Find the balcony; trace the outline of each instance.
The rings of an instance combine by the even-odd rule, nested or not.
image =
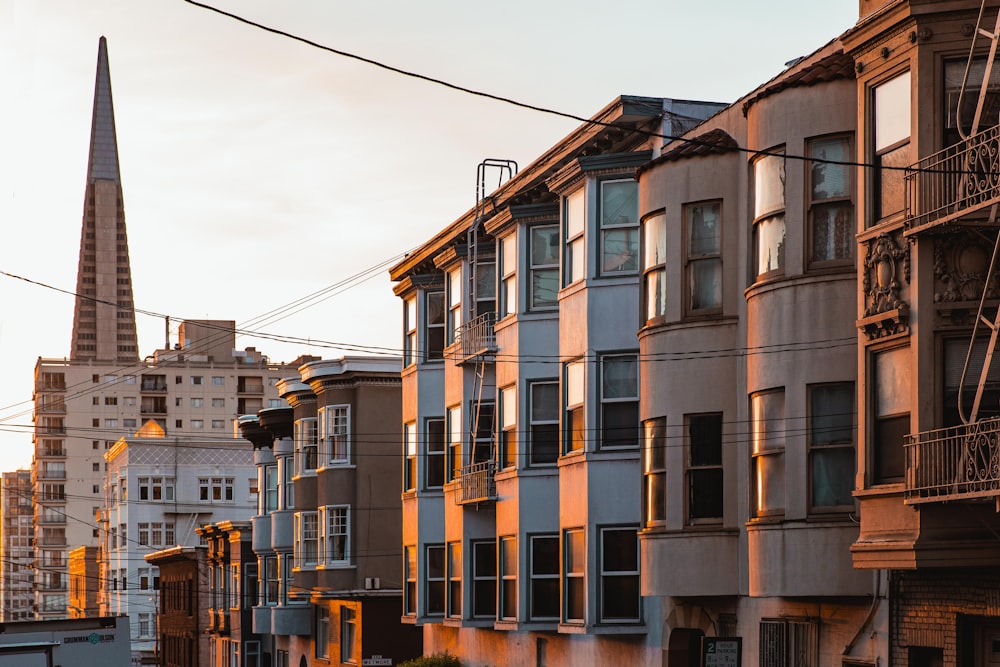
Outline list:
[[[495,478],[496,466],[494,461],[485,461],[461,467],[460,482],[460,492],[456,497],[456,503],[461,504],[487,502],[496,500],[496,489]]]
[[[912,504],[990,498],[997,498],[1000,504],[1000,417],[970,424],[907,435],[905,446],[905,503]]]
[[[909,235],[939,226],[982,211],[980,223],[986,221],[985,209],[1000,202],[1000,125],[986,129],[953,146],[927,157],[910,167],[905,173],[905,234]]]
[[[459,347],[460,357],[456,360],[460,363],[471,359],[496,354],[496,338],[494,327],[496,320],[496,313],[487,312],[463,324],[455,330],[455,340]]]

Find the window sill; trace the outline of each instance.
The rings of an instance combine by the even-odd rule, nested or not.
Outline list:
[[[350,563],[345,563],[341,564],[337,563],[331,563],[327,564],[319,564],[315,569],[318,571],[327,571],[350,570],[355,570],[357,566]]]
[[[581,278],[560,289],[557,294],[557,301],[562,301],[563,299],[573,295],[585,289],[586,287],[586,278]]]
[[[419,623],[417,617],[414,615],[404,615],[400,617],[400,623],[406,625],[418,625]]]
[[[647,634],[648,630],[642,622],[632,622],[624,621],[619,623],[608,622],[594,625],[589,628],[589,633],[595,635],[642,635]]]
[[[357,468],[356,464],[342,463],[332,463],[316,469],[317,474],[334,470],[355,469]]]
[[[520,622],[512,620],[503,620],[494,622],[493,627],[497,631],[546,632],[556,632],[559,627],[558,621],[534,621]]]
[[[316,469],[309,469],[295,475],[292,479],[293,482],[301,478],[312,477],[316,477]]]
[[[578,623],[569,623],[561,622],[557,624],[557,632],[561,634],[587,634],[588,630],[585,624],[582,621]]]

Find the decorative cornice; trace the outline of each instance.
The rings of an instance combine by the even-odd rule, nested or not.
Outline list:
[[[403,297],[416,290],[443,286],[443,274],[439,273],[428,273],[426,274],[411,274],[402,280],[393,287],[393,291],[396,296]]]
[[[439,269],[444,270],[449,266],[467,255],[468,250],[466,243],[455,243],[433,257],[433,264]]]

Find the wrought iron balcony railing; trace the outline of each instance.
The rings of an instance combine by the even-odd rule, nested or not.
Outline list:
[[[489,311],[463,324],[455,330],[455,339],[460,345],[460,361],[464,361],[474,357],[496,353],[496,338],[494,328],[496,321],[496,314]]]
[[[905,444],[905,502],[911,504],[994,497],[1000,496],[1000,417],[967,425],[945,428],[908,435]]]
[[[496,487],[494,478],[496,470],[495,461],[485,461],[483,462],[475,463],[462,467],[460,473],[460,494],[457,499],[458,504],[475,503],[496,500]]]
[[[1000,202],[1000,125],[986,129],[957,144],[925,158],[909,168],[905,175],[905,225],[907,234],[943,224]]]

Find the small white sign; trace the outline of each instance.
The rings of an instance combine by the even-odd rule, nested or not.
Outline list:
[[[380,655],[373,655],[372,657],[363,659],[362,662],[362,666],[366,667],[370,666],[374,667],[383,666],[392,666],[392,658],[384,658]]]

